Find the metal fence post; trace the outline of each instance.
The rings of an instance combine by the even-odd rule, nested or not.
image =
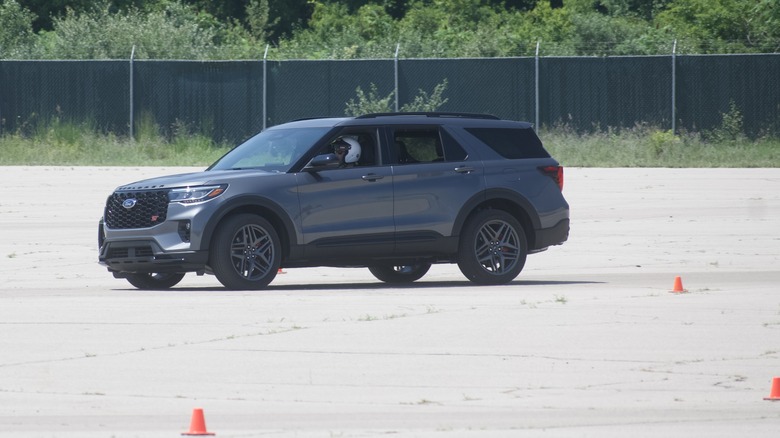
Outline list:
[[[538,130],[540,125],[540,117],[539,104],[540,100],[539,93],[540,86],[539,69],[539,59],[540,41],[537,41],[535,56],[535,129]]]
[[[262,93],[263,97],[262,104],[262,113],[263,119],[262,126],[262,130],[266,130],[266,126],[267,114],[266,115],[267,107],[267,57],[269,46],[267,43],[263,57],[263,76]]]
[[[134,78],[133,74],[134,66],[134,59],[135,45],[133,45],[131,52],[129,66],[129,132],[129,137],[132,141],[134,138]]]
[[[395,100],[394,104],[395,106],[394,111],[397,112],[399,111],[399,74],[398,63],[399,65],[398,59],[400,47],[400,43],[398,43],[395,51],[394,58],[394,90]]]
[[[676,50],[677,40],[675,39],[673,44],[672,57],[672,62],[671,99],[671,131],[674,136],[676,133]]]

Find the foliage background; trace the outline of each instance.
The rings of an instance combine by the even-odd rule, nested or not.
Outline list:
[[[780,6],[776,0],[415,0],[227,0],[217,2],[205,0],[122,0],[93,2],[85,0],[2,0],[0,7],[0,59],[128,59],[134,45],[137,59],[256,59],[262,57],[268,44],[270,59],[330,59],[391,58],[399,44],[402,57],[498,57],[534,55],[538,41],[542,41],[542,55],[570,55],[587,56],[668,54],[677,40],[677,53],[772,53],[780,50]]]

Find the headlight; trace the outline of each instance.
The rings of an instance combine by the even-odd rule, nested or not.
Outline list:
[[[169,202],[172,203],[176,202],[186,204],[208,201],[220,195],[227,189],[227,185],[217,185],[215,186],[208,186],[192,187],[173,189],[169,192]]]

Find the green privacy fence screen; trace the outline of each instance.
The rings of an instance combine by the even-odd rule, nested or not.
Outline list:
[[[0,61],[0,133],[25,133],[53,120],[73,122],[118,135],[136,135],[140,121],[153,121],[165,135],[184,129],[206,134],[217,140],[239,141],[269,126],[300,118],[344,115],[348,100],[355,99],[358,86],[367,93],[374,84],[381,98],[397,92],[390,104],[402,106],[423,91],[430,94],[436,85],[447,81],[442,111],[491,113],[503,118],[528,121],[547,127],[562,125],[580,131],[627,128],[642,124],[666,130],[702,131],[719,127],[724,114],[735,108],[742,115],[745,135],[780,135],[780,54],[760,55],[695,55],[675,56],[500,58],[466,59],[428,59],[237,61],[154,61],[150,60],[72,61]]]

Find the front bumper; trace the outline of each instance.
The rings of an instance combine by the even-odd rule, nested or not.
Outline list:
[[[200,251],[164,252],[154,240],[131,240],[126,241],[102,242],[99,255],[99,263],[107,267],[110,272],[121,273],[157,273],[180,272],[205,272],[208,261],[208,251]]]

